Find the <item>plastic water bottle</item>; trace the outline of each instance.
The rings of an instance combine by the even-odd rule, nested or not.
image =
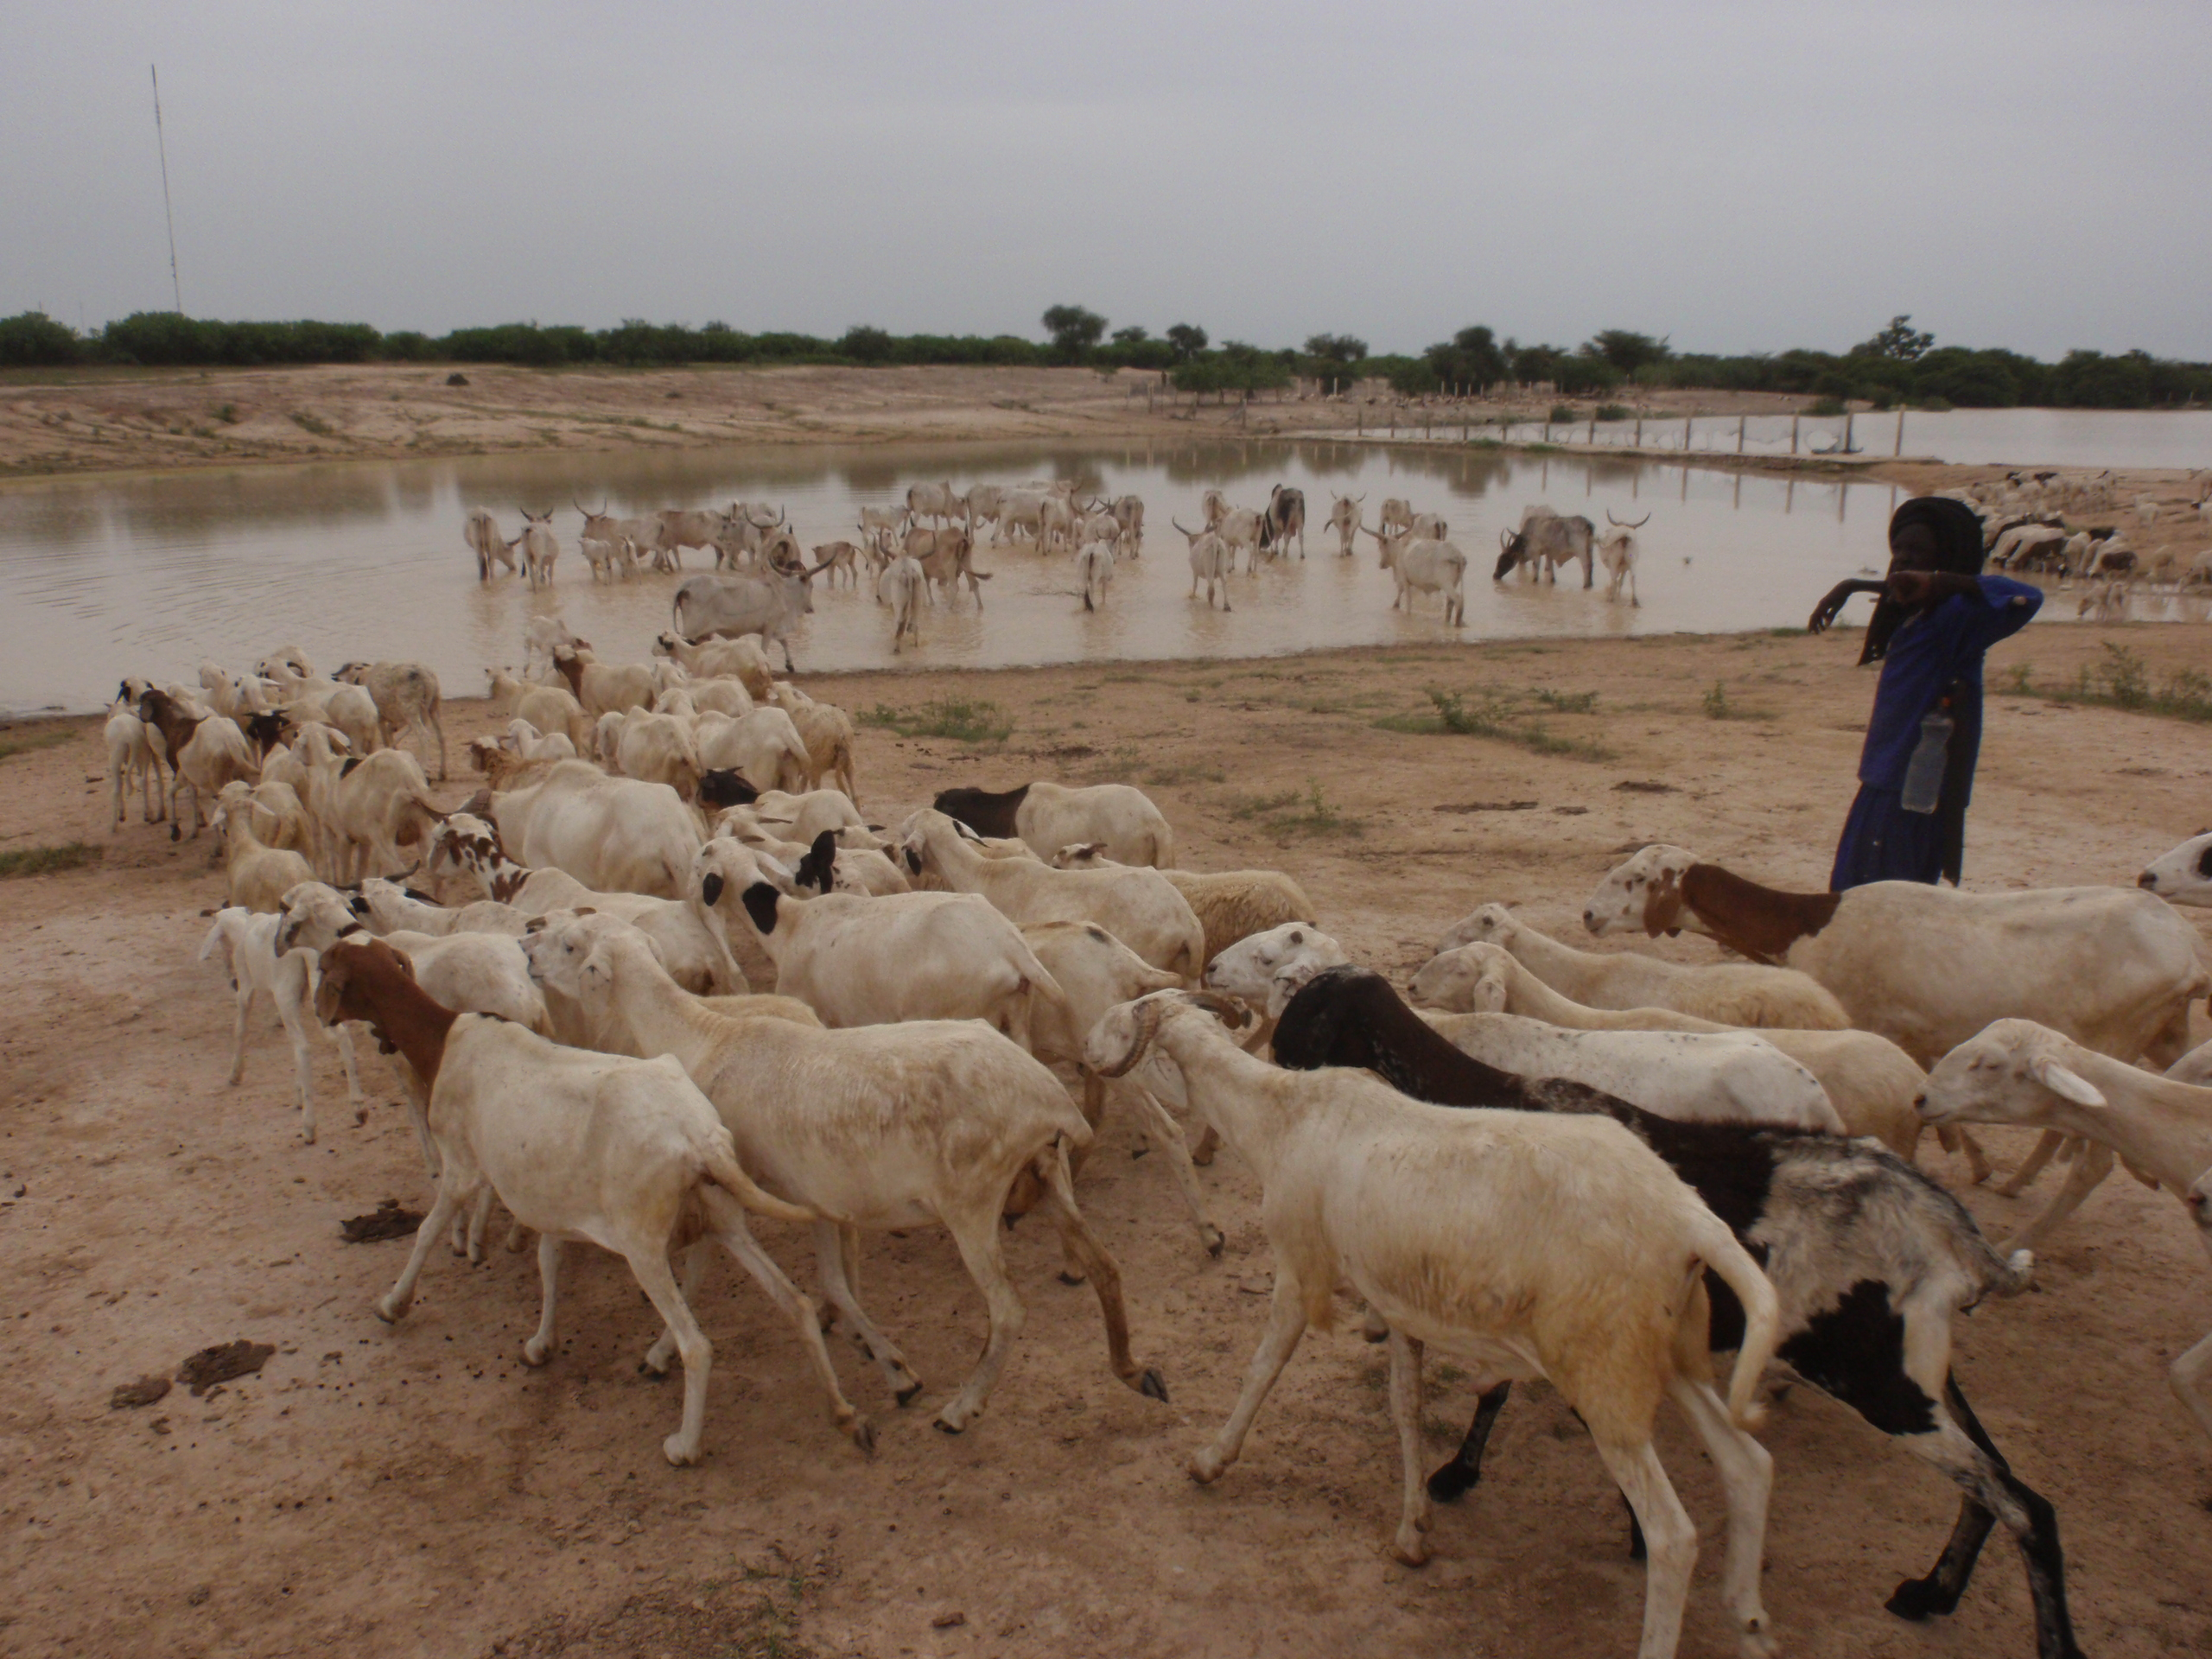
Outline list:
[[[1948,742],[1956,721],[1940,707],[1925,716],[1921,723],[1921,734],[1909,762],[1901,792],[1901,805],[1904,810],[1920,814],[1933,814],[1938,804],[1946,768]]]

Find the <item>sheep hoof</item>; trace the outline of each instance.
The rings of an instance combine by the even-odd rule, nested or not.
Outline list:
[[[1455,1459],[1433,1471],[1426,1483],[1426,1491],[1433,1502],[1456,1503],[1479,1481],[1479,1471]]]
[[[905,1387],[897,1390],[894,1396],[897,1405],[902,1408],[910,1405],[923,1391],[924,1384],[918,1378]]]
[[[665,1438],[663,1447],[664,1455],[671,1465],[680,1467],[693,1465],[699,1461],[701,1455],[701,1446],[694,1442],[688,1442],[680,1433]]]
[[[965,1423],[950,1421],[941,1414],[933,1420],[933,1426],[941,1432],[949,1435],[957,1435],[963,1432]]]
[[[1205,1230],[1205,1249],[1210,1257],[1218,1258],[1222,1255],[1225,1244],[1225,1236],[1219,1228],[1209,1225]]]
[[[1137,1390],[1141,1395],[1166,1403],[1169,1397],[1164,1380],[1157,1369],[1147,1367],[1143,1371],[1137,1383]]]
[[[1904,1580],[1900,1583],[1885,1605],[1887,1611],[1911,1622],[1921,1622],[1935,1615],[1948,1615],[1955,1610],[1957,1597],[1946,1595],[1932,1577],[1926,1579]]]
[[[1392,1557],[1404,1566],[1417,1568],[1425,1566],[1429,1555],[1426,1544],[1416,1532],[1410,1542],[1402,1533],[1390,1551]]]
[[[172,823],[170,829],[170,838],[173,842],[181,839],[181,830],[176,823]]]
[[[1058,1274],[1058,1281],[1064,1285],[1071,1287],[1080,1287],[1084,1281],[1084,1275],[1072,1274],[1064,1269]]]
[[[524,1363],[533,1368],[542,1367],[550,1357],[550,1344],[539,1341],[537,1337],[526,1340],[523,1349],[523,1357]]]
[[[1227,1462],[1209,1449],[1193,1454],[1186,1467],[1189,1476],[1198,1484],[1209,1484],[1217,1480],[1226,1469]]]
[[[396,1325],[406,1311],[406,1305],[396,1302],[393,1298],[388,1296],[378,1300],[373,1307],[378,1319],[389,1325]]]
[[[876,1448],[876,1433],[873,1423],[864,1415],[855,1414],[851,1422],[845,1426],[846,1431],[855,1446],[865,1454],[873,1457]]]

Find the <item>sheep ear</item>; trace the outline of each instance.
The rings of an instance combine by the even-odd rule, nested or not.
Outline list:
[[[2107,1097],[2085,1078],[2056,1060],[2045,1058],[2034,1062],[2030,1073],[2036,1081],[2061,1098],[2090,1109],[2105,1109],[2109,1105]]]

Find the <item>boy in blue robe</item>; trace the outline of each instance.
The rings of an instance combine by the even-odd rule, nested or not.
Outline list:
[[[1846,581],[1824,597],[1808,624],[1815,634],[1830,626],[1848,600],[1859,592],[1879,594],[1859,662],[1883,664],[1858,774],[1861,784],[1842,832],[1831,878],[1834,893],[1884,879],[1959,883],[1962,865],[1964,823],[1982,728],[1982,657],[1991,646],[2024,626],[2043,603],[2043,593],[2029,584],[1980,573],[1984,558],[1982,522],[1965,504],[1947,498],[1923,496],[1900,505],[1890,524],[1891,564],[1884,582]],[[1928,716],[1937,712],[1952,721],[1942,759],[1942,782],[1931,810],[1904,805],[1904,781]]]

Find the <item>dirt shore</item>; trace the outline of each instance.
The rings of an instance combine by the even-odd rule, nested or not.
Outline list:
[[[946,1238],[928,1229],[868,1244],[868,1297],[930,1385],[904,1412],[848,1347],[834,1348],[849,1392],[881,1431],[872,1461],[830,1431],[791,1338],[750,1285],[718,1269],[700,1311],[716,1351],[703,1467],[671,1471],[659,1455],[678,1394],[637,1375],[652,1319],[619,1262],[575,1251],[563,1351],[540,1372],[517,1363],[537,1304],[532,1258],[499,1253],[474,1271],[438,1252],[404,1325],[372,1317],[406,1246],[341,1243],[338,1224],[391,1198],[426,1208],[425,1176],[381,1059],[363,1057],[375,1103],[356,1128],[334,1056],[318,1042],[319,1145],[302,1144],[282,1036],[257,1013],[242,1089],[225,1086],[232,999],[217,969],[192,960],[223,890],[207,839],[178,844],[133,817],[110,836],[97,721],[0,733],[0,852],[82,841],[105,850],[95,868],[0,884],[0,1319],[13,1334],[0,1387],[0,1654],[715,1655],[1618,1655],[1633,1645],[1643,1586],[1603,1470],[1556,1395],[1531,1389],[1502,1420],[1484,1486],[1440,1517],[1427,1569],[1389,1562],[1396,1465],[1378,1355],[1350,1325],[1309,1338],[1266,1407],[1240,1465],[1205,1490],[1181,1466],[1225,1414],[1263,1322],[1270,1266],[1249,1172],[1229,1153],[1201,1175],[1230,1240],[1220,1261],[1204,1256],[1157,1157],[1131,1161],[1127,1126],[1109,1122],[1079,1184],[1083,1203],[1122,1264],[1139,1354],[1165,1370],[1173,1402],[1141,1400],[1109,1376],[1090,1292],[1061,1287],[1047,1230],[1022,1226],[1007,1241],[1029,1325],[987,1416],[958,1440],[931,1432],[926,1415],[972,1363],[983,1319]],[[810,690],[859,711],[952,696],[994,701],[1015,726],[995,749],[863,728],[858,776],[869,813],[888,820],[950,783],[1121,778],[1142,784],[1173,819],[1191,867],[1275,866],[1296,875],[1351,954],[1402,981],[1446,925],[1489,899],[1572,938],[1581,900],[1625,846],[1663,837],[1786,887],[1820,885],[1847,804],[1872,676],[1853,667],[1858,638],[1754,635],[1322,654],[1261,661],[808,678]],[[1960,1322],[1959,1376],[2019,1474],[2058,1506],[2082,1644],[2106,1658],[2212,1650],[2212,1454],[2164,1383],[2165,1364],[2212,1324],[2212,1280],[2177,1205],[2115,1176],[2051,1243],[2030,1294]],[[1943,1482],[1841,1408],[1802,1386],[1784,1391],[1764,1436],[1777,1464],[1766,1592],[1783,1652],[1804,1656],[2023,1655],[2033,1641],[2019,1560],[2000,1529],[1957,1617],[1916,1629],[1882,1611],[1891,1587],[1933,1562],[1956,1507]],[[1968,843],[1969,886],[2119,883],[2212,816],[2212,729],[2140,715],[1993,696]],[[1377,728],[1378,717],[1423,709],[1429,688],[1597,696],[1591,710],[1541,715],[1580,753]],[[2120,640],[2161,676],[2204,661],[2212,629],[2037,629],[1998,652],[2055,683]],[[1663,1414],[1662,1449],[1705,1543],[1683,1652],[1732,1651],[1717,1599],[1719,1497],[1691,1437]],[[112,1389],[240,1338],[274,1347],[259,1375],[111,1410]],[[1469,1393],[1432,1367],[1432,1452],[1464,1428]],[[2019,1201],[1961,1192],[1993,1236],[2005,1235],[2054,1190],[2050,1177]],[[805,1279],[803,1237],[765,1224],[767,1248]],[[455,752],[491,711],[456,702],[447,718]],[[1988,1135],[2001,1166],[2025,1154],[2027,1135]],[[1688,939],[1644,948],[1702,960],[1711,946]],[[1923,1166],[1964,1181],[1929,1138]],[[1707,716],[1716,683],[1735,718]]]

